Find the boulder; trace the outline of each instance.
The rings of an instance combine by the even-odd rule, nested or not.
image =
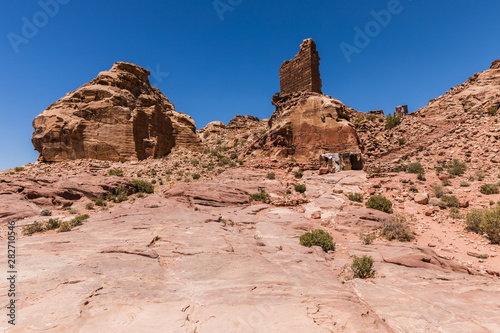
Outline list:
[[[40,158],[45,161],[60,161],[87,158],[103,160],[122,161],[142,160],[151,157],[157,158],[167,155],[175,145],[197,151],[202,151],[201,141],[195,131],[195,124],[191,117],[175,111],[174,106],[159,90],[151,85],[148,78],[150,71],[130,63],[118,62],[108,71],[102,72],[93,80],[55,102],[33,120],[34,131],[32,141],[36,150],[40,152]]]
[[[414,200],[417,203],[425,205],[429,203],[429,194],[425,193],[419,193],[415,195]]]

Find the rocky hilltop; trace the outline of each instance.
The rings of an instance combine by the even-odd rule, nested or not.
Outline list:
[[[441,163],[447,159],[457,158],[475,164],[486,172],[500,162],[500,150],[498,142],[500,135],[499,112],[500,106],[500,60],[496,60],[487,71],[475,74],[464,83],[453,88],[445,94],[437,98],[430,100],[428,105],[411,114],[404,116],[400,124],[388,129],[385,122],[379,122],[377,117],[370,118],[364,114],[358,113],[356,123],[357,131],[365,147],[365,155],[370,163],[369,169],[394,170],[411,160],[424,160]]]
[[[116,161],[127,161],[140,160],[150,157],[161,157],[166,155],[176,146],[188,148],[198,152],[202,150],[201,142],[195,132],[195,124],[191,117],[175,111],[174,106],[159,90],[151,85],[148,79],[149,71],[136,65],[124,62],[118,62],[108,71],[101,72],[96,78],[51,105],[33,121],[34,130],[32,141],[42,160],[51,162],[86,158]]]

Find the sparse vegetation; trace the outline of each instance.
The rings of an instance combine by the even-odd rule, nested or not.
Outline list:
[[[391,218],[383,222],[382,230],[381,231],[381,236],[384,237],[390,241],[393,240],[397,240],[401,242],[407,242],[412,241],[415,237],[408,220],[414,220],[414,217],[407,216],[402,214],[396,214]]]
[[[405,138],[398,138],[397,140],[400,145],[403,145],[407,142]]]
[[[154,193],[154,187],[150,182],[142,180],[134,179],[132,182],[132,183],[136,188],[138,192],[152,194],[150,193]]]
[[[487,111],[490,116],[495,116],[497,113],[500,107],[500,104],[496,104],[498,105],[494,105],[487,108]]]
[[[376,238],[376,235],[372,233],[366,233],[368,234],[362,233],[360,235],[360,239],[362,243],[362,244],[367,245],[371,245]]]
[[[274,180],[275,178],[275,173],[271,172],[269,173],[267,173],[266,178],[270,180]]]
[[[425,173],[424,172],[420,172],[419,174],[418,172],[417,179],[421,181],[426,181]]]
[[[373,263],[374,261],[372,257],[366,255],[362,257],[355,257],[351,265],[351,268],[353,272],[353,277],[355,278],[359,278],[364,279],[372,277],[376,274],[373,268]]]
[[[417,174],[424,173],[425,171],[422,165],[418,162],[414,162],[414,163],[409,164],[407,168],[407,172]]]
[[[449,216],[453,219],[461,219],[462,217],[462,215],[457,207],[452,207],[450,210]]]
[[[87,210],[93,210],[94,208],[94,203],[90,202],[91,203],[87,203],[85,207],[86,207]]]
[[[108,170],[108,175],[112,176],[116,176],[123,177],[123,170],[116,168]]]
[[[294,187],[295,191],[299,193],[304,193],[306,190],[306,185],[302,184],[295,184]]]
[[[362,202],[363,200],[363,195],[360,193],[348,193],[347,196],[350,201],[358,202]]]
[[[196,173],[192,175],[192,178],[195,180],[201,179],[199,178],[201,177],[200,174]]]
[[[442,185],[435,183],[434,182],[431,186],[432,190],[433,190],[434,194],[437,198],[441,198],[445,193],[444,189],[443,189]]]
[[[125,188],[124,185],[120,184],[114,189],[113,189],[112,193],[108,194],[106,198],[108,200],[118,203],[125,201],[128,199],[128,192]]]
[[[439,205],[440,208],[455,207],[459,207],[460,203],[459,204],[459,200],[456,196],[452,195],[445,195],[441,197],[441,200],[438,205]]]
[[[23,227],[23,234],[26,235],[33,235],[34,233],[43,232],[44,230],[43,224],[40,222],[36,221]]]
[[[498,194],[500,193],[500,189],[498,185],[496,184],[484,184],[480,186],[480,191],[482,194],[489,195],[494,194]]]
[[[375,209],[388,213],[392,213],[392,202],[388,199],[385,197],[381,195],[375,195],[370,197],[366,203],[366,207]]]
[[[300,170],[298,170],[294,172],[294,177],[298,179],[302,178],[303,176],[303,172]]]
[[[447,163],[447,170],[449,174],[456,176],[464,174],[467,168],[466,167],[466,163],[461,161],[458,159],[453,159],[451,162]]]
[[[452,182],[448,179],[442,179],[442,185],[445,186],[452,186]]]
[[[52,216],[52,211],[48,210],[49,209],[45,209],[41,211],[40,215],[43,216]]]
[[[303,234],[300,238],[300,244],[307,247],[316,246],[320,246],[324,252],[333,251],[335,250],[335,244],[330,234],[326,231],[319,229],[314,230]]]
[[[45,222],[44,229],[47,230],[54,230],[60,227],[60,225],[61,221],[58,219],[56,218],[52,218]]]
[[[270,197],[268,193],[266,192],[264,188],[259,188],[258,190],[259,192],[251,195],[252,200],[256,201],[260,201],[266,203],[268,202]]]
[[[78,212],[75,208],[69,207],[66,209],[70,214],[78,214]]]
[[[397,126],[401,123],[402,119],[398,116],[394,116],[389,114],[385,119],[386,125],[386,129],[391,129]]]
[[[107,204],[103,199],[100,198],[98,198],[94,200],[95,205],[100,207],[104,207],[108,205]]]
[[[475,209],[468,213],[466,217],[466,228],[469,230],[479,234],[484,234],[489,239],[492,244],[500,244],[500,204],[496,207],[491,209]]]

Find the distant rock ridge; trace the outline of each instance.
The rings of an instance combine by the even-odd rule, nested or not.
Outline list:
[[[86,158],[116,161],[130,161],[161,157],[166,155],[176,146],[202,152],[203,146],[195,131],[196,127],[192,117],[175,111],[174,106],[157,88],[151,85],[148,78],[150,71],[128,62],[116,62],[109,71],[101,72],[96,78],[52,104],[33,121],[34,132],[32,142],[36,150],[40,152],[40,159],[44,161],[61,161]]]

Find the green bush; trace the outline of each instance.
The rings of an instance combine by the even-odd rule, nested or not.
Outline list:
[[[14,170],[16,172],[20,172],[25,170],[25,168],[21,166],[17,166],[19,167],[15,167]]]
[[[86,207],[87,210],[93,210],[94,208],[94,203],[90,202],[88,203],[87,203],[85,207]]]
[[[304,193],[306,190],[306,185],[302,184],[295,184],[294,187],[295,191],[300,193]]]
[[[382,226],[381,235],[390,241],[393,240],[397,240],[401,242],[407,242],[412,241],[415,237],[413,231],[412,231],[408,221],[410,219],[414,219],[402,214],[397,214],[389,219],[384,221]]]
[[[75,208],[69,207],[65,209],[71,214],[78,214],[78,212]]]
[[[441,197],[441,200],[438,205],[442,208],[451,207],[459,207],[459,200],[456,196],[450,195],[446,195]]]
[[[499,186],[496,184],[482,184],[480,188],[480,192],[483,194],[489,195],[492,194],[499,194],[500,192]]]
[[[294,172],[294,177],[298,179],[302,178],[303,176],[303,172],[300,170],[298,170]]]
[[[63,221],[65,222],[62,222],[57,230],[58,234],[60,232],[67,232],[71,231],[72,228],[69,222],[67,221]]]
[[[381,195],[375,195],[370,197],[366,203],[366,207],[375,209],[388,213],[392,213],[392,202],[385,197]]]
[[[59,228],[61,222],[59,219],[55,218],[52,218],[45,222],[44,229],[47,230],[54,230],[58,228]]]
[[[43,224],[40,222],[36,221],[23,227],[23,234],[26,235],[31,235],[38,232],[43,232],[44,230]]]
[[[272,180],[276,179],[275,178],[275,173],[274,173],[270,172],[272,173],[267,173],[266,178]]]
[[[199,178],[201,177],[200,174],[196,173],[192,175],[192,178],[195,180],[201,179]]]
[[[347,196],[350,201],[358,202],[362,202],[363,200],[363,195],[360,193],[348,193]]]
[[[304,234],[300,237],[300,244],[307,247],[316,246],[320,246],[324,252],[333,251],[335,250],[335,245],[330,234],[323,230],[318,229],[311,231]]]
[[[500,107],[500,104],[496,104],[498,105],[494,105],[487,108],[487,111],[489,115],[494,116],[496,115]]]
[[[266,203],[268,202],[270,197],[268,193],[266,192],[264,188],[258,188],[259,192],[257,193],[252,194],[251,197],[254,201],[260,201]]]
[[[112,169],[108,170],[108,175],[113,176],[117,176],[122,177],[123,175],[123,170],[116,168],[114,169]]]
[[[102,207],[103,207],[107,206],[107,204],[103,199],[99,198],[98,198],[94,200],[95,205]]]
[[[423,167],[420,162],[416,162],[408,165],[407,170],[408,173],[413,173],[415,174],[424,173],[425,171]]]
[[[376,274],[373,268],[373,263],[374,261],[372,257],[366,255],[362,257],[355,257],[351,265],[351,268],[353,272],[353,277],[355,278],[359,278],[364,279],[372,277]]]
[[[398,138],[397,140],[400,145],[404,145],[406,143],[406,139],[404,138]]]
[[[43,216],[52,216],[52,211],[48,210],[49,209],[45,209],[41,211],[40,215]]]
[[[69,223],[71,227],[74,227],[82,225],[83,221],[89,218],[90,216],[87,214],[83,214],[85,215],[80,215],[72,219]]]
[[[485,234],[492,244],[500,244],[500,204],[496,207],[491,209],[475,209],[468,213],[466,217],[466,228],[471,231],[475,232],[479,234]]]
[[[124,185],[120,184],[115,189],[114,188],[112,193],[107,195],[107,200],[114,201],[112,202],[119,203],[125,201],[128,199],[128,192],[125,188]]]
[[[466,167],[466,163],[461,161],[458,159],[453,159],[453,161],[447,164],[448,169],[447,170],[449,174],[457,176],[460,175],[464,174],[467,168]]]
[[[138,192],[147,193],[149,194],[154,193],[154,187],[150,182],[142,180],[135,179],[131,182],[134,186],[138,191]]]
[[[235,153],[231,153],[230,156],[231,159],[233,160],[237,158],[239,156]]]
[[[398,116],[396,116],[388,115],[385,120],[386,122],[386,129],[391,129],[397,126],[401,123],[402,119]]]

